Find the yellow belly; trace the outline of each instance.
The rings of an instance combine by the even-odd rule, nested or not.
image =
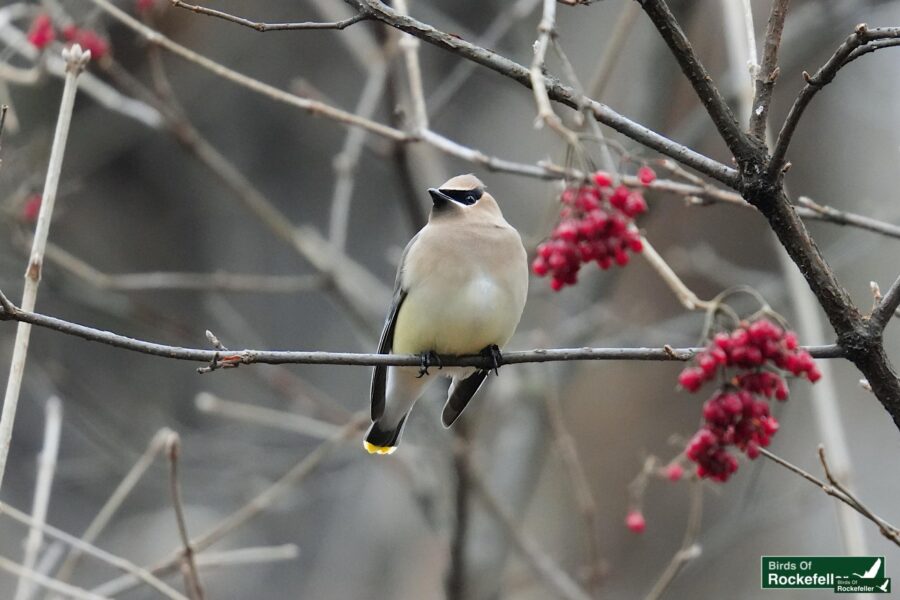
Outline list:
[[[410,291],[399,311],[394,336],[393,353],[417,354],[432,351],[442,354],[475,354],[491,344],[503,346],[512,335],[518,323],[522,310],[521,301],[501,285],[496,284],[486,277],[477,277],[459,286],[434,282],[416,288]]]

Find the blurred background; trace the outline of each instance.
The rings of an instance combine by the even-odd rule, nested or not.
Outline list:
[[[438,424],[444,386],[434,386],[413,411],[400,451],[387,458],[362,451],[360,431],[336,443],[334,433],[368,405],[369,368],[302,365],[250,366],[198,376],[195,364],[149,357],[35,328],[1,500],[27,512],[32,502],[49,397],[62,400],[61,439],[47,522],[79,537],[143,454],[149,465],[95,541],[98,546],[141,565],[155,565],[180,548],[160,429],[181,435],[180,478],[188,531],[200,537],[301,464],[300,481],[282,488],[259,512],[201,551],[200,579],[209,599],[560,598],[537,563],[543,558],[598,598],[642,598],[650,594],[681,547],[692,509],[700,521],[688,530],[692,557],[660,593],[670,598],[758,598],[760,556],[849,554],[833,498],[771,461],[745,462],[727,485],[668,480],[657,475],[696,430],[703,398],[676,390],[680,364],[648,362],[547,363],[504,367],[449,432]],[[557,213],[560,183],[488,170],[422,144],[396,145],[254,93],[142,40],[88,0],[0,4],[0,101],[9,105],[0,168],[0,289],[18,303],[62,88],[58,63],[66,26],[94,33],[105,47],[80,81],[37,311],[149,341],[204,348],[208,328],[229,348],[374,352],[400,252],[428,214],[427,188],[465,171],[484,179],[531,252],[549,234]],[[276,87],[408,129],[412,112],[397,32],[367,21],[340,31],[261,32],[158,3],[128,1],[116,5],[186,47]],[[888,49],[852,64],[813,102],[794,139],[788,183],[792,194],[896,224],[900,63]],[[580,81],[615,110],[724,163],[731,160],[664,44],[633,1],[607,0],[586,6],[558,5],[558,37]],[[649,212],[638,223],[668,263],[701,299],[738,284],[753,285],[812,344],[833,342],[826,324],[759,214],[730,204],[692,205],[680,197],[648,191]],[[687,311],[642,256],[623,269],[585,269],[578,285],[554,294],[545,279],[533,278],[525,314],[510,348],[695,345],[705,315]],[[776,407],[781,427],[771,450],[821,477],[815,446],[841,444],[819,425],[822,395],[835,396],[852,466],[846,474],[867,506],[889,522],[900,522],[900,435],[848,362],[831,361],[832,375],[815,387],[797,380],[789,402]],[[519,163],[566,162],[565,146],[551,130],[536,130],[532,92],[508,79],[423,42],[420,52],[431,129],[467,147]],[[817,70],[858,23],[897,25],[900,3],[893,0],[794,0],[787,20],[771,117],[779,124],[802,84],[800,72]],[[542,9],[538,0],[409,2],[412,16],[528,65]],[[870,280],[886,287],[897,276],[897,240],[834,224],[809,222],[813,236],[860,307],[871,305]],[[709,69],[736,107],[747,79],[746,64],[735,57],[727,0],[672,1],[672,5]],[[209,5],[256,21],[333,21],[354,14],[339,0],[226,2]],[[79,587],[126,599],[161,597],[148,586],[102,588],[121,572],[85,556],[66,578]],[[900,553],[866,520],[852,549],[886,557],[887,575],[900,574]],[[20,563],[27,527],[1,517],[0,555]],[[59,38],[40,54],[25,38],[36,16],[51,14]],[[46,538],[37,569],[57,577],[67,549]],[[16,327],[0,323],[0,365],[9,364]],[[635,534],[625,527],[625,515],[637,507],[647,520],[646,532]],[[761,38],[771,3],[752,0],[756,33]],[[638,161],[659,157],[606,129]],[[0,571],[0,596],[13,598],[17,577]],[[900,338],[889,328],[887,351],[900,356]],[[177,565],[165,579],[183,590]],[[559,59],[549,59],[550,73],[565,73]],[[794,592],[778,597],[816,597],[826,592]],[[568,124],[573,111],[557,108]]]

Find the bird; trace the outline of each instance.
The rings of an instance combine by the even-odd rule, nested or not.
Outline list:
[[[391,305],[378,344],[378,354],[412,354],[421,356],[421,367],[376,366],[373,370],[371,384],[371,425],[365,437],[364,448],[371,454],[391,454],[396,450],[407,418],[414,404],[434,378],[429,368],[437,364],[439,373],[452,379],[441,418],[444,427],[450,427],[485,381],[490,371],[496,371],[502,359],[501,350],[516,330],[526,303],[529,274],[527,255],[519,232],[505,220],[497,202],[473,173],[453,177],[437,188],[427,189],[433,203],[427,224],[410,240],[401,257]],[[440,356],[482,354],[492,369],[469,367],[441,367]]]

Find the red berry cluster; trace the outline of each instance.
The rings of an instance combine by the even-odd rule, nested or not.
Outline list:
[[[738,469],[738,461],[726,448],[733,445],[753,460],[759,455],[759,448],[767,446],[780,425],[770,413],[768,400],[774,398],[782,402],[788,398],[788,389],[783,376],[784,371],[796,376],[804,376],[813,383],[822,377],[809,353],[798,347],[796,334],[785,330],[766,319],[761,319],[751,323],[743,323],[731,333],[720,333],[696,358],[696,365],[683,370],[679,377],[679,384],[688,391],[695,392],[706,382],[718,379],[723,382],[716,393],[703,405],[704,424],[687,445],[686,456],[697,464],[697,475],[724,482]]]
[[[55,31],[50,17],[46,14],[40,14],[35,18],[30,27],[27,36],[28,42],[39,49],[43,49],[55,40]]]
[[[108,41],[93,30],[80,28],[73,24],[64,27],[61,31],[61,37],[69,44],[78,44],[85,50],[90,50],[93,60],[100,60],[109,53],[110,47]],[[56,39],[56,31],[49,15],[41,14],[35,18],[30,27],[27,38],[32,45],[39,49],[44,49]]]
[[[647,211],[647,204],[640,189],[633,189],[623,185],[613,186],[613,178],[607,172],[599,171],[593,175],[593,184],[567,188],[562,194],[560,200],[563,206],[560,213],[560,220],[551,235],[551,239],[538,246],[537,256],[532,265],[533,272],[539,276],[551,275],[551,288],[556,291],[577,282],[577,274],[583,264],[594,261],[602,269],[606,270],[614,264],[625,266],[629,261],[628,252],[642,252],[643,246],[639,233],[634,224],[634,218]],[[655,173],[648,167],[641,167],[638,172],[638,180],[647,185],[655,179]]]

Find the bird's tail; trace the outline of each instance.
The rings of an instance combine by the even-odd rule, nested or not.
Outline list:
[[[366,435],[364,442],[364,448],[371,454],[390,454],[394,452],[399,444],[401,433],[406,420],[407,415],[404,415],[399,421],[396,426],[392,427],[384,422],[384,419],[373,422]]]

